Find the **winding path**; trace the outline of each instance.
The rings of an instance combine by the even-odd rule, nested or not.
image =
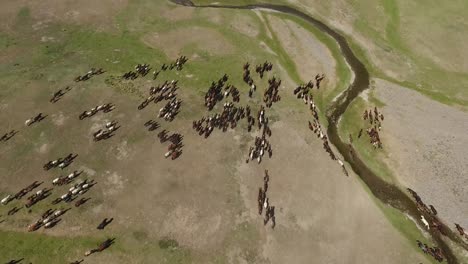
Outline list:
[[[345,37],[332,29],[325,24],[307,14],[289,6],[269,4],[256,4],[239,6],[229,5],[196,5],[189,0],[170,0],[176,4],[191,7],[204,8],[248,9],[247,10],[259,9],[270,10],[298,17],[306,21],[334,39],[339,46],[344,57],[355,75],[354,80],[346,90],[337,97],[337,98],[327,110],[327,117],[329,125],[327,131],[330,142],[336,147],[345,160],[368,187],[371,191],[373,195],[381,201],[416,219],[420,218],[421,212],[417,210],[416,203],[397,186],[387,183],[370,170],[368,166],[355,154],[350,153],[357,153],[351,146],[342,141],[338,132],[338,123],[340,118],[346,110],[351,102],[363,91],[369,87],[370,78],[369,73],[365,66],[355,55],[351,49]],[[429,233],[433,239],[443,251],[449,264],[458,264],[459,262],[446,242],[442,239],[442,235],[437,231],[431,229]],[[446,226],[443,226],[448,238],[468,251],[468,245]],[[429,215],[424,214],[426,219],[430,219]],[[417,221],[421,228],[424,229],[423,225]]]

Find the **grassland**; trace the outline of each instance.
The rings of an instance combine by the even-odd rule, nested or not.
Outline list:
[[[90,66],[104,67],[112,77],[131,69],[137,63],[159,64],[172,60],[162,50],[145,44],[142,40],[146,36],[155,32],[162,35],[179,28],[189,28],[195,25],[219,32],[230,43],[236,43],[233,52],[215,56],[195,43],[183,47],[184,52],[196,54],[200,57],[187,65],[184,74],[196,76],[185,83],[191,90],[187,91],[188,96],[201,95],[211,81],[216,79],[226,72],[234,79],[241,79],[241,72],[238,68],[247,60],[266,59],[282,65],[293,82],[304,82],[297,73],[295,64],[274,37],[269,39],[266,32],[270,25],[261,23],[257,15],[250,12],[242,15],[250,17],[260,32],[254,39],[225,26],[226,22],[231,20],[242,11],[218,10],[222,19],[216,22],[206,18],[213,14],[200,10],[194,11],[193,15],[184,19],[173,21],[154,13],[163,5],[163,13],[174,8],[157,1],[131,1],[125,9],[115,16],[116,31],[98,31],[83,25],[52,22],[44,29],[34,30],[32,26],[35,21],[30,8],[24,7],[17,13],[14,31],[0,35],[0,51],[7,59],[7,63],[0,64],[0,104],[12,101],[27,104],[26,100],[39,101],[47,101],[50,93],[65,84],[77,74],[88,70]],[[115,247],[111,247],[109,254],[103,254],[101,261],[112,261],[119,258],[129,261],[133,258],[142,263],[151,263],[154,259],[165,260],[161,263],[187,263],[191,262],[208,263],[227,263],[226,251],[239,247],[248,263],[261,263],[259,245],[253,242],[259,240],[259,233],[251,224],[243,222],[232,227],[230,238],[222,242],[215,257],[203,252],[194,252],[184,248],[174,239],[152,240],[147,238],[144,232],[136,230],[115,234],[123,237]],[[40,263],[51,262],[56,263],[70,261],[69,257],[80,257],[85,249],[95,246],[104,236],[91,235],[80,237],[57,236],[53,237],[40,234],[26,234],[21,232],[1,231],[0,236],[9,242],[8,246],[0,248],[0,256],[7,259],[16,257],[15,253],[19,252],[30,261]],[[303,27],[328,46],[337,62],[338,85],[325,96],[319,98],[319,107],[324,110],[330,101],[346,87],[350,77],[350,73],[339,53],[338,47],[327,37],[298,19],[274,13],[275,16],[292,21]],[[111,80],[94,79],[79,86],[81,92],[71,100],[73,105],[79,105],[93,97],[96,92],[115,87],[121,93],[129,93],[129,100],[139,100],[139,92],[135,88],[119,87]],[[7,164],[14,164],[16,159],[23,157],[38,145],[46,142],[38,130],[24,135],[34,141],[36,145],[25,142],[13,150],[3,162]],[[386,215],[397,228],[404,231],[412,239],[421,237],[408,221],[398,217],[395,211]],[[88,157],[86,161],[100,169],[106,166],[106,153],[96,152],[96,158]],[[193,107],[193,112],[188,111],[180,114],[182,119],[201,112],[199,108]],[[262,40],[275,54],[269,53],[257,45]],[[141,143],[139,136],[128,136],[132,143]],[[64,143],[54,149],[63,152],[67,150]],[[25,222],[30,220],[26,212],[21,212],[21,217]],[[66,143],[67,137],[56,137],[57,142]],[[43,36],[52,37],[53,41],[41,41]],[[288,107],[294,108],[292,101],[286,100]],[[41,254],[41,252],[55,252],[53,256]],[[169,74],[166,78],[174,78],[179,76]],[[135,85],[139,87],[147,84],[142,82]],[[33,98],[24,99],[26,93]],[[41,130],[50,136],[52,132]],[[245,92],[247,87],[239,87]],[[46,208],[34,208],[39,211]]]
[[[30,105],[33,112],[37,102],[47,102],[51,93],[70,82],[77,74],[85,72],[91,67],[103,67],[109,75],[106,79],[97,78],[75,86],[80,92],[71,98],[69,110],[92,100],[95,94],[112,94],[111,89],[128,95],[131,101],[141,100],[141,87],[147,87],[144,82],[122,84],[114,77],[132,69],[136,63],[148,63],[158,65],[173,59],[167,56],[163,50],[146,45],[142,40],[148,34],[155,32],[162,34],[180,28],[189,28],[194,25],[218,32],[230,43],[235,43],[235,50],[231,53],[214,56],[198,45],[185,45],[182,51],[191,54],[196,53],[199,57],[190,62],[184,69],[184,74],[195,77],[185,81],[187,96],[200,96],[210,83],[227,72],[233,79],[241,79],[241,72],[238,68],[247,60],[266,59],[276,63],[287,58],[277,45],[270,48],[277,54],[283,54],[278,58],[258,47],[258,41],[205,18],[204,12],[196,12],[192,17],[174,22],[152,14],[163,4],[151,1],[135,1],[116,16],[115,22],[121,26],[117,31],[97,31],[84,25],[48,22],[47,27],[37,30],[32,26],[37,22],[28,6],[21,8],[15,19],[14,30],[0,35],[0,55],[7,60],[0,65],[0,103],[5,104],[12,102]],[[122,233],[113,234],[120,240],[107,252],[99,255],[95,260],[104,263],[119,261],[146,263],[183,263],[200,262],[226,263],[225,255],[228,250],[240,248],[249,263],[254,263],[259,253],[257,247],[258,235],[249,222],[232,226],[230,238],[219,245],[217,254],[188,251],[174,239],[156,240],[147,237],[145,232],[130,229]],[[5,223],[9,228],[1,227],[0,238],[9,242],[0,248],[0,262],[20,257],[35,263],[64,263],[82,258],[84,251],[97,246],[107,236],[88,233],[81,237],[62,235],[57,236],[23,233],[23,227],[32,221],[32,217],[48,208],[46,204],[39,204],[29,213],[22,209],[16,216],[16,223],[8,219]],[[10,175],[23,168],[14,162],[19,159],[32,160],[36,147],[49,143],[55,132],[41,123],[36,130],[23,132],[20,137],[27,140],[21,140],[4,158],[3,162],[8,165],[1,172]],[[102,171],[109,165],[107,152],[95,152],[91,158],[83,157],[89,165]],[[64,153],[72,147],[80,147],[65,136],[57,135],[54,139],[54,152]],[[244,14],[251,17],[261,31],[259,38],[270,44],[275,43],[266,37],[264,28],[255,14]],[[188,106],[195,111],[184,111],[178,117],[190,119],[196,114],[201,114],[199,107]],[[9,127],[13,126],[16,118],[24,119],[31,113],[25,112],[16,117],[4,117]],[[129,142],[133,144],[141,143],[141,135],[130,135]],[[225,11],[221,15],[227,21],[239,12]],[[4,185],[0,191],[2,196],[15,188]],[[181,78],[175,73],[167,73],[165,78]],[[0,214],[5,215],[7,209],[2,206]],[[294,68],[285,68],[294,76]],[[165,12],[172,8],[164,4]],[[104,199],[96,197],[95,204]],[[22,204],[13,202],[11,206]],[[49,38],[42,42],[44,36]],[[238,87],[245,91],[246,87]],[[180,42],[184,41],[181,35]]]

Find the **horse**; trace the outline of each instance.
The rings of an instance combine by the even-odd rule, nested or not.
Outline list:
[[[97,249],[92,249],[86,252],[85,251],[85,256],[88,256],[94,253],[103,251],[104,250],[111,246],[114,242],[115,238],[111,238],[113,239],[107,239],[99,245]]]
[[[19,264],[25,259],[23,258],[16,260],[14,259],[7,262],[5,263],[8,264]]]
[[[98,230],[102,230],[109,224],[113,221],[113,218],[108,219],[106,218],[105,217],[97,227]]]
[[[427,254],[428,253],[428,249],[427,245],[423,244],[421,241],[417,240],[416,241],[417,243],[419,248],[425,253]]]
[[[460,225],[455,223],[456,228],[460,235],[461,236],[465,236],[466,234],[464,230]]]
[[[430,226],[428,222],[422,214],[421,216],[421,220],[425,227],[429,230],[430,228]]]
[[[79,207],[85,203],[92,198],[82,198],[75,203],[75,207]]]
[[[0,141],[5,141],[5,142],[9,140],[18,133],[18,131],[12,130],[11,131],[4,134],[0,139]]]
[[[52,220],[44,225],[44,228],[47,229],[52,228],[58,224],[61,220],[60,218],[56,218]]]
[[[35,223],[28,225],[28,232],[33,232],[37,230],[42,226],[42,222],[38,221],[35,222]]]
[[[433,205],[429,205],[431,212],[434,216],[437,215],[437,211]]]
[[[349,175],[343,162],[344,161],[342,161],[339,159],[337,159],[337,161],[341,167],[343,171],[346,176],[350,176]]]
[[[19,208],[15,206],[16,207],[14,207],[7,212],[7,215],[11,216],[15,214],[23,208],[24,207],[19,207]]]
[[[13,199],[12,195],[8,195],[2,199],[0,203],[3,205],[7,205],[12,199],[13,201]]]

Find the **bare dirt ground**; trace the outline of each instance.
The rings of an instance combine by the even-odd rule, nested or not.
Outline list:
[[[310,133],[302,123],[300,115],[295,111],[283,110],[281,115],[293,117],[282,119],[271,127],[274,135],[271,141],[281,149],[272,160],[266,161],[264,167],[270,169],[271,179],[271,202],[277,206],[283,220],[278,228],[273,232],[267,231],[263,248],[263,255],[273,263],[308,263],[312,260],[318,263],[414,263],[424,261],[424,257],[409,253],[412,249],[410,245],[388,222],[363,189],[361,184],[353,174],[350,179],[343,175],[341,168],[326,155],[322,148],[320,140]],[[241,181],[241,190],[250,215],[254,220],[257,215],[254,201],[261,181],[258,176],[262,174],[262,167],[242,164],[237,171]]]
[[[12,30],[11,27],[15,22],[18,12],[27,7],[32,17],[40,23],[46,23],[51,21],[69,23],[73,23],[81,25],[90,25],[94,27],[98,30],[115,30],[113,19],[117,13],[125,8],[127,4],[127,0],[108,0],[95,2],[91,0],[79,1],[68,0],[64,1],[55,1],[51,0],[39,1],[22,0],[18,1],[13,1],[7,0],[1,2],[2,6],[0,13],[0,27],[5,30]]]
[[[259,33],[259,31],[258,24],[254,22],[252,17],[248,16],[245,14],[238,14],[231,20],[230,27],[236,30],[241,33],[250,37],[256,37]]]
[[[336,86],[335,61],[331,53],[326,46],[315,38],[312,33],[291,21],[281,19],[277,17],[270,15],[268,19],[282,46],[295,63],[302,80],[310,80],[314,78],[317,73],[323,73],[328,77],[324,81],[324,85],[331,87]]]
[[[230,42],[226,40],[224,36],[215,30],[197,26],[191,27],[178,29],[164,33],[158,33],[150,34],[144,37],[143,36],[143,41],[149,45],[164,50],[168,57],[175,57],[182,52],[184,47],[188,45],[196,45],[199,49],[207,52],[212,55],[218,55],[229,54],[233,52],[235,48]],[[186,37],[190,35],[190,38]]]
[[[437,209],[441,217],[450,226],[455,222],[468,227],[468,216],[464,209],[468,201],[467,185],[468,181],[468,159],[466,155],[466,147],[468,143],[468,117],[467,113],[433,101],[409,89],[380,80],[376,80],[376,95],[385,105],[384,142],[390,157],[388,163],[401,183],[417,191],[428,204],[433,204]]]

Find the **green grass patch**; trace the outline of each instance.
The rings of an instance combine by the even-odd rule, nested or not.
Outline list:
[[[0,239],[4,242],[0,248],[0,259],[3,263],[13,259],[19,259],[24,258],[26,263],[68,263],[76,258],[81,258],[86,250],[96,247],[100,242],[97,238],[79,237],[72,238],[58,237],[52,237],[40,234],[32,233],[26,233],[7,231],[0,231]]]
[[[168,238],[164,238],[159,240],[158,244],[161,249],[175,249],[179,247],[179,243],[176,240]]]
[[[342,117],[338,127],[340,136],[344,141],[348,141],[349,135],[350,133],[353,138],[353,146],[360,156],[374,173],[386,181],[392,183],[396,183],[395,179],[390,170],[381,160],[386,159],[387,155],[384,149],[376,149],[370,144],[368,135],[367,135],[365,130],[370,126],[367,120],[366,121],[362,119],[362,114],[365,109],[372,109],[376,104],[370,105],[363,98],[358,97],[349,105],[348,109]],[[363,129],[362,136],[358,140],[358,134],[361,128]],[[385,127],[383,126],[381,133],[385,133]]]

